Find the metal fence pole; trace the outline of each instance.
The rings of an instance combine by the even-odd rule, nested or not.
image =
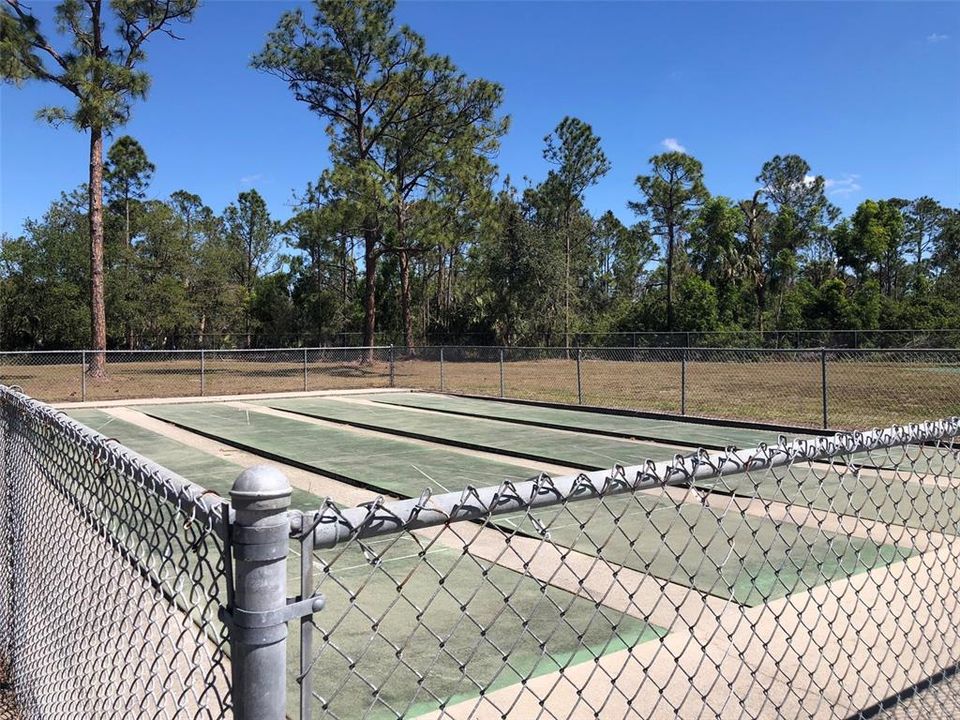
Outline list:
[[[500,348],[499,353],[499,384],[500,396],[502,399],[505,395],[504,388],[504,352],[503,348]]]
[[[308,352],[306,346],[303,349],[303,391],[306,392],[308,388]]]
[[[680,404],[680,415],[686,415],[686,381],[687,359],[687,348],[683,348],[681,355],[681,381]]]
[[[203,396],[205,395],[205,350],[201,349],[200,352],[200,395]]]
[[[827,368],[827,353],[825,348],[821,348],[821,374],[822,396],[822,425],[824,429],[828,429],[828,391]]]
[[[86,351],[81,351],[81,400],[85,402],[86,398]]]
[[[233,702],[235,720],[283,720],[286,716],[286,647],[287,629],[285,613],[287,603],[286,572],[290,527],[287,511],[290,504],[291,489],[287,478],[279,471],[268,466],[256,466],[243,471],[230,489],[230,499],[236,514],[229,531],[229,545],[234,564],[233,575],[234,590],[229,615]]]
[[[389,385],[391,388],[395,387],[395,353],[394,346],[391,344],[389,347]]]
[[[442,345],[439,350],[439,365],[440,381],[439,388],[442,393],[444,390],[444,349]]]
[[[578,404],[583,405],[582,380],[581,369],[582,351],[578,346],[576,360],[577,388]]]

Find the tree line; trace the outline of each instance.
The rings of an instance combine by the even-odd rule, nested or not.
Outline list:
[[[46,119],[68,121],[91,134],[90,182],[55,199],[42,218],[29,220],[19,237],[4,237],[0,257],[0,343],[7,348],[254,346],[290,344],[459,342],[569,345],[576,333],[651,330],[744,330],[948,328],[960,326],[960,212],[928,197],[866,200],[847,218],[828,200],[826,182],[798,155],[775,156],[757,169],[756,190],[748,199],[710,194],[700,161],[683,151],[658,153],[639,168],[629,206],[592,214],[584,195],[612,169],[599,137],[585,120],[565,116],[543,140],[547,176],[519,187],[497,173],[495,156],[509,125],[499,84],[463,74],[449,57],[430,53],[422,36],[395,23],[390,0],[317,0],[310,11],[285,11],[253,60],[253,68],[277,77],[327,131],[330,166],[297,195],[293,217],[280,223],[256,190],[244,191],[219,215],[188,189],[161,199],[147,197],[154,167],[141,143],[129,136],[116,137],[102,158],[102,135],[124,125],[132,101],[144,97],[148,78],[138,70],[147,36],[191,17],[196,3],[113,0],[109,4],[120,42],[109,43],[95,32],[108,8],[96,1],[63,0],[57,11],[74,37],[70,54],[60,54],[16,0],[5,0],[3,77],[12,81],[38,80],[56,83],[76,96],[75,110],[45,111]]]

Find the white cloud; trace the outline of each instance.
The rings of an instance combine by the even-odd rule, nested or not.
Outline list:
[[[263,174],[252,174],[240,178],[240,183],[246,185],[252,184],[257,182],[263,179]]]
[[[932,33],[925,38],[928,43],[934,44],[946,41],[951,37],[948,34]]]
[[[827,193],[833,195],[847,195],[858,191],[862,189],[859,181],[861,176],[857,174],[846,174],[840,178],[829,178],[825,179],[824,186]]]
[[[668,151],[673,152],[686,153],[687,151],[685,147],[679,143],[677,139],[668,137],[661,141],[661,145]]]

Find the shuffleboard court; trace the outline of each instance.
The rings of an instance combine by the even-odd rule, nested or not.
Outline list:
[[[529,424],[558,429],[600,433],[612,436],[651,440],[695,447],[724,448],[733,445],[739,447],[755,447],[762,442],[775,443],[779,434],[773,431],[713,425],[702,423],[645,418],[585,411],[453,396],[418,393],[397,393],[388,395],[370,395],[362,397],[376,403],[412,407],[449,414],[494,419],[512,423]]]
[[[424,551],[410,536],[364,543],[365,554],[357,545],[316,553],[318,566],[336,573],[337,582],[322,582],[317,590],[325,595],[325,611],[314,616],[321,633],[337,624],[337,651],[328,646],[314,662],[313,689],[320,697],[332,697],[330,708],[340,718],[395,717],[392,708],[403,708],[410,717],[436,709],[431,697],[471,699],[482,689],[491,690],[660,637],[665,631],[631,616],[594,604],[555,587],[544,588],[535,580],[498,565],[488,568],[460,560],[462,553],[440,546]],[[224,497],[242,467],[95,409],[75,409],[69,416]],[[361,674],[384,688],[372,709],[356,701],[367,694],[358,678]],[[305,511],[318,509],[322,499],[294,487],[291,506]],[[382,662],[382,656],[405,644],[405,664],[398,671]],[[353,659],[357,671],[346,686],[337,688],[347,662],[341,652]],[[293,595],[299,574],[299,558],[292,556],[288,573]],[[298,674],[299,658],[295,651],[289,657],[291,686]],[[430,607],[429,626],[416,622],[417,607]],[[403,578],[406,603],[394,603],[397,584]],[[522,614],[502,613],[505,596]],[[503,667],[501,653],[510,646],[512,669]],[[467,606],[473,623],[464,624],[461,606]],[[444,652],[440,654],[433,632],[444,638]],[[184,562],[182,554],[174,547],[174,563]],[[193,576],[208,571],[201,563],[196,565]],[[299,696],[294,686],[290,689],[291,702]],[[418,674],[428,679],[418,684]],[[429,554],[429,566],[422,561]]]
[[[115,439],[123,445],[224,498],[228,498],[230,488],[237,477],[246,468],[230,461],[215,456],[126,421],[122,420],[96,409],[72,409],[68,413],[73,419],[106,436]],[[315,510],[322,499],[308,492],[294,487],[291,496],[291,505],[294,509]]]
[[[600,502],[586,502],[507,516],[499,520],[527,534],[536,534],[540,528],[547,527],[550,541],[621,565],[748,606],[753,606],[901,560],[913,555],[913,550],[811,527],[715,509],[703,505],[673,501],[668,498],[639,494],[609,497]]]
[[[698,482],[698,486],[709,491],[809,507],[838,514],[934,532],[960,533],[960,488],[938,486],[934,476],[929,484],[909,482],[878,472],[857,472],[851,467],[835,466],[818,469],[798,468],[788,473],[773,474],[757,472]],[[952,478],[956,476],[956,457],[945,455],[940,461],[953,464]],[[930,458],[924,457],[925,464],[936,474],[936,463]]]
[[[783,434],[772,431],[726,426],[716,426],[692,422],[641,418],[472,398],[422,393],[396,393],[387,395],[366,395],[353,397],[378,404],[408,407],[456,416],[496,419],[508,423],[519,423],[580,432],[594,432],[607,435],[706,448],[752,448],[764,443],[771,445],[777,444]],[[860,454],[849,457],[848,462],[881,468],[898,466],[908,459],[915,470],[936,472],[942,450],[931,456],[930,452],[909,446],[887,450],[881,453]],[[787,439],[791,441],[808,436],[789,433]]]
[[[664,460],[690,451],[665,446],[586,434],[560,431],[548,428],[516,425],[477,417],[457,416],[411,411],[407,409],[378,404],[364,404],[317,398],[293,398],[262,401],[252,403],[308,416],[380,431],[425,439],[429,441],[555,463],[578,469],[592,470],[608,468],[618,465],[638,465],[649,459]]]
[[[703,592],[747,604],[755,604],[908,557],[911,551],[765,518],[746,517],[738,512],[717,513],[700,505],[676,501],[668,496],[637,495],[577,501],[567,505],[497,518],[497,525],[508,531],[538,536],[548,527],[551,541]],[[529,470],[443,449],[252,411],[221,405],[173,405],[144,407],[143,412],[256,452],[281,454],[288,462],[302,463],[331,476],[368,485],[402,497],[418,497],[425,486],[435,492],[460,490],[469,485],[496,485],[505,479],[517,480],[530,476]]]
[[[538,473],[528,468],[396,439],[375,436],[346,429],[316,425],[305,421],[236,408],[221,404],[149,405],[138,409],[145,414],[261,455],[316,471],[336,479],[361,485],[399,497],[416,497],[425,489],[438,493],[460,490],[467,486],[497,485],[505,480],[525,480]]]
[[[425,548],[407,536],[399,543],[393,538],[364,544],[366,554],[355,544],[316,554],[320,581],[315,590],[325,596],[324,611],[316,614],[311,679],[312,691],[327,704],[328,716],[347,719],[413,717],[436,710],[441,701],[449,704],[630,647],[663,636],[667,631],[498,565],[467,558],[459,551],[437,545]],[[292,628],[290,647],[295,664],[299,662],[298,629]],[[287,674],[291,706],[299,693],[293,672]],[[403,663],[392,662],[399,647],[403,647]],[[375,697],[371,697],[370,686],[379,688]],[[510,664],[502,662],[509,651]],[[329,635],[330,643],[319,641]]]

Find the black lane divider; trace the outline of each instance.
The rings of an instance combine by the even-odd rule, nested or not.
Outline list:
[[[618,438],[709,450],[724,451],[731,449],[735,451],[744,449],[734,445],[719,445],[711,443],[695,443],[658,437],[589,428],[572,428],[541,421],[536,421],[513,418],[504,418],[442,408],[428,408],[410,405],[403,405],[376,400],[371,402],[395,408],[414,408],[418,410],[524,425]],[[583,407],[560,404],[541,404],[537,401],[509,400],[479,396],[445,393],[453,397],[541,406],[555,409],[581,411]],[[873,470],[884,470],[891,471],[896,469],[881,465],[855,462],[850,463],[834,461],[830,464],[840,467],[854,467]],[[842,431],[829,431],[783,426],[779,432],[796,432],[830,437]],[[609,414],[628,417],[645,417],[630,411],[609,410],[597,407],[597,414]],[[651,414],[651,419],[671,420],[688,423],[707,424],[700,419],[689,419],[681,420],[672,416],[655,416]],[[758,429],[730,423],[722,426],[737,429]],[[770,426],[769,431],[776,431],[778,426]],[[902,447],[922,447],[918,445],[906,445]],[[769,447],[775,444],[767,443]]]
[[[532,453],[503,449],[465,441],[454,440],[408,430],[385,427],[354,420],[347,420],[327,416],[314,412],[293,410],[288,408],[270,406],[272,409],[304,417],[321,420],[332,423],[402,437],[430,442],[435,444],[501,455],[539,462],[565,466],[580,470],[592,471],[606,468],[592,464],[564,461]]]
[[[680,415],[658,412],[610,408],[588,405],[575,405],[564,403],[514,398],[498,397],[461,393],[434,393],[455,397],[558,409],[588,412],[598,414],[652,419],[691,424],[701,424],[722,427],[799,433],[812,435],[831,436],[838,430],[786,425],[753,421],[740,421],[700,416]]]
[[[846,720],[868,720],[877,716],[884,711],[896,706],[902,702],[920,694],[939,684],[944,682],[957,675],[960,670],[960,665],[955,664],[946,668],[923,680],[918,682],[899,692],[881,701],[850,715]]]
[[[281,464],[287,465],[316,474],[319,474],[346,484],[380,494],[384,494],[394,499],[407,499],[411,497],[385,490],[378,486],[364,482],[338,472],[307,463],[245,443],[221,436],[211,432],[199,429],[190,425],[146,412],[143,413],[147,416],[186,431]]]
[[[378,400],[371,400],[371,402],[394,408],[409,408],[429,412],[433,412],[521,425],[586,434],[611,437],[621,439],[652,442],[694,448],[699,448],[715,450],[724,450],[731,446],[711,443],[698,443],[655,436],[578,426],[571,426],[548,422],[515,418],[507,418],[466,411],[443,408],[425,407],[394,403]]]
[[[143,412],[147,416],[186,431],[258,456],[312,473],[321,475],[348,485],[370,491],[388,498],[401,500],[414,499],[420,496],[408,495],[385,489],[374,484],[354,478],[332,470],[313,465],[244,443],[217,435],[208,431],[201,430],[186,424],[149,413]],[[492,524],[496,524],[506,535],[517,535],[536,540],[543,540],[540,535],[515,528],[504,527],[494,520]],[[479,517],[467,521],[483,526],[489,524]],[[537,479],[537,474],[514,483]],[[317,496],[320,501],[324,498]]]

